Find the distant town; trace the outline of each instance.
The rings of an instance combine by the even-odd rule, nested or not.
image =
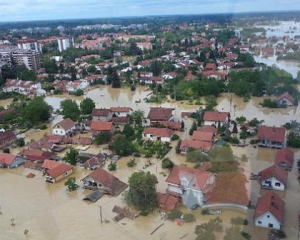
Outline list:
[[[72,236],[82,239],[101,239],[101,234],[109,239],[195,239],[199,240],[220,239],[299,239],[300,219],[300,110],[298,105],[300,73],[300,15],[296,12],[286,13],[270,13],[167,16],[129,18],[27,22],[0,24],[0,180],[4,186],[0,204],[0,239],[25,236],[29,239],[67,239]],[[51,216],[52,227],[48,229],[47,215]]]

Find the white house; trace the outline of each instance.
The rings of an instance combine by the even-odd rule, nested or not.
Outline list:
[[[167,192],[172,195],[182,198],[182,201],[186,207],[191,209],[196,206],[202,206],[206,204],[207,198],[207,194],[212,191],[215,184],[215,175],[212,173],[192,168],[181,166],[174,166],[170,174],[166,180],[168,185]]]
[[[278,165],[274,165],[261,171],[257,174],[260,176],[261,186],[263,188],[271,190],[277,190],[284,191],[286,187],[287,184],[288,172],[279,166]]]
[[[76,130],[76,123],[74,122],[69,118],[68,118],[61,121],[54,125],[53,130],[53,135],[57,135],[64,136],[69,133],[71,133]]]
[[[142,137],[147,140],[156,141],[167,142],[171,142],[171,139],[174,133],[174,131],[170,129],[166,128],[162,128],[148,127],[149,128],[145,128],[142,134]]]
[[[268,193],[259,198],[256,206],[254,218],[255,224],[255,226],[259,227],[268,228],[279,230],[281,227],[283,223],[284,219],[284,201],[280,198],[273,192],[268,192]]]

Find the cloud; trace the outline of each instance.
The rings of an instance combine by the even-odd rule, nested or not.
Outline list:
[[[124,16],[164,15],[165,14],[192,14],[211,13],[234,12],[265,11],[292,10],[300,10],[300,1],[296,0],[289,0],[289,4],[280,0],[245,0],[241,1],[235,0],[188,0],[190,1],[177,0],[100,0],[20,0],[12,2],[5,0],[0,0],[0,21],[39,20],[56,19],[79,18],[115,17]]]

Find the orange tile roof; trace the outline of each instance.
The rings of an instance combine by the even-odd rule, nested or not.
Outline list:
[[[68,171],[72,169],[72,166],[65,164],[61,164],[57,166],[48,171],[48,175],[53,178],[55,178]]]
[[[210,111],[209,111],[205,111],[203,119],[205,121],[211,121],[218,122],[218,121],[222,122],[226,121],[226,120],[229,115],[229,113],[227,112]]]
[[[113,123],[111,122],[104,122],[92,121],[91,124],[90,128],[92,129],[90,130],[101,131],[111,131],[112,127],[113,127]]]
[[[161,128],[149,127],[145,129],[144,128],[143,134],[151,134],[155,136],[156,137],[171,137],[174,133],[174,131],[170,129],[166,128]]]
[[[132,109],[129,107],[111,107],[110,110],[112,112],[130,112]]]
[[[212,142],[213,138],[213,135],[215,135],[211,132],[195,131],[194,130],[192,137],[193,140],[203,141],[208,142]]]
[[[69,118],[67,118],[63,120],[58,123],[54,126],[54,129],[57,125],[61,126],[64,130],[67,130],[75,126],[75,122],[74,122]]]
[[[282,224],[283,224],[284,216],[284,205],[285,205],[283,200],[275,194],[276,193],[272,191],[267,193],[266,194],[259,198],[256,206],[255,213],[254,217],[255,219],[259,217],[265,213],[269,212]]]
[[[258,129],[258,135],[257,133],[258,138],[262,139],[266,139],[270,141],[279,142],[284,142],[285,140],[285,129],[282,127],[275,127],[263,126],[259,126]]]
[[[6,164],[4,165],[11,165],[16,157],[16,155],[5,153],[0,153],[0,164],[2,165]]]
[[[211,132],[216,135],[218,131],[218,129],[214,126],[203,126],[197,129],[199,130],[196,131],[205,132]]]
[[[164,193],[157,192],[157,196],[159,207],[167,211],[170,211],[174,209],[179,203],[179,199],[176,197],[172,195],[168,194],[162,194]]]
[[[42,166],[42,168],[48,169],[50,170],[60,165],[61,163],[51,160],[46,159],[43,163]]]

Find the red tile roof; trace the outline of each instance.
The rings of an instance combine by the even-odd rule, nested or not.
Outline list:
[[[276,193],[272,191],[267,193],[266,194],[259,198],[256,206],[254,218],[256,219],[266,213],[269,212],[282,224],[283,224],[284,216],[284,201],[279,197],[275,194]]]
[[[229,113],[227,112],[210,111],[209,111],[205,111],[203,119],[205,121],[212,121],[216,122],[220,121],[221,122],[225,122],[227,119],[229,115]]]
[[[5,153],[0,153],[0,165],[11,165],[16,157],[16,155]]]
[[[172,113],[174,109],[172,108],[153,107],[151,107],[147,118],[151,120],[152,121],[167,121],[172,117]]]
[[[72,166],[65,164],[61,164],[57,166],[48,171],[48,175],[53,178],[55,178],[68,171],[72,169]]]
[[[179,204],[179,200],[178,198],[174,196],[169,194],[165,194],[157,192],[157,196],[159,207],[167,211],[171,211]]]
[[[128,185],[121,181],[117,178],[105,170],[101,168],[98,168],[87,176],[95,180],[106,187],[111,195],[116,196],[120,194],[123,190],[127,188]],[[84,177],[83,181],[85,179]]]
[[[75,122],[74,122],[69,118],[67,118],[57,123],[54,127],[54,128],[58,125],[65,130],[68,130],[72,128],[73,127],[75,127]]]
[[[294,152],[289,149],[285,148],[284,148],[280,150],[279,150],[276,155],[275,164],[285,163],[289,165],[291,167],[293,166],[294,158]]]
[[[158,121],[159,124],[171,129],[177,131],[181,129],[181,122],[176,122],[162,121]]]
[[[111,130],[113,127],[113,123],[111,122],[104,122],[92,121],[91,124],[90,128],[92,129],[90,130],[99,131],[111,131]]]
[[[133,110],[129,107],[111,107],[110,110],[112,112],[129,112]]]
[[[196,131],[203,132],[210,132],[214,134],[215,135],[217,134],[218,130],[215,126],[203,126],[197,129],[199,130]]]
[[[261,176],[260,180],[262,181],[273,177],[280,181],[281,182],[285,185],[287,184],[288,172],[285,170],[281,168],[277,165],[273,165],[273,166],[267,168],[259,172],[259,173],[257,174]]]
[[[209,179],[213,174],[209,172],[196,169],[188,167],[175,165],[166,180],[167,183],[178,185],[181,185],[181,178],[184,177],[188,179],[189,180],[189,184],[188,185],[190,188],[202,190],[203,191],[209,185],[208,182]]]
[[[174,131],[170,129],[166,128],[161,128],[149,127],[145,129],[144,128],[143,134],[151,134],[155,136],[156,137],[171,137],[174,133]]]
[[[1,132],[0,135],[0,141],[7,141],[13,139],[17,138],[16,137],[16,135],[13,131],[7,130],[9,131]]]
[[[185,147],[190,148],[197,150],[201,150],[199,149],[206,151],[204,152],[208,152],[211,149],[212,145],[212,143],[211,142],[207,142],[194,140],[190,140],[186,139],[187,140],[183,140],[180,146],[180,149],[182,152]]]
[[[194,131],[192,136],[192,140],[195,140],[208,142],[212,142],[214,134],[211,132],[195,131]]]
[[[100,109],[94,108],[92,112],[92,116],[97,116],[101,117],[101,116],[105,117],[109,116],[109,115],[111,111],[110,109],[102,109],[102,108]]]
[[[285,129],[282,127],[273,127],[263,126],[259,126],[258,129],[258,133],[257,135],[259,139],[266,139],[273,142],[284,142],[285,140]]]
[[[128,117],[113,117],[112,120],[113,123],[116,124],[129,124],[130,122],[130,118]]]
[[[46,159],[43,163],[42,166],[42,168],[49,169],[49,170],[54,168],[60,165],[61,163],[51,160]]]

